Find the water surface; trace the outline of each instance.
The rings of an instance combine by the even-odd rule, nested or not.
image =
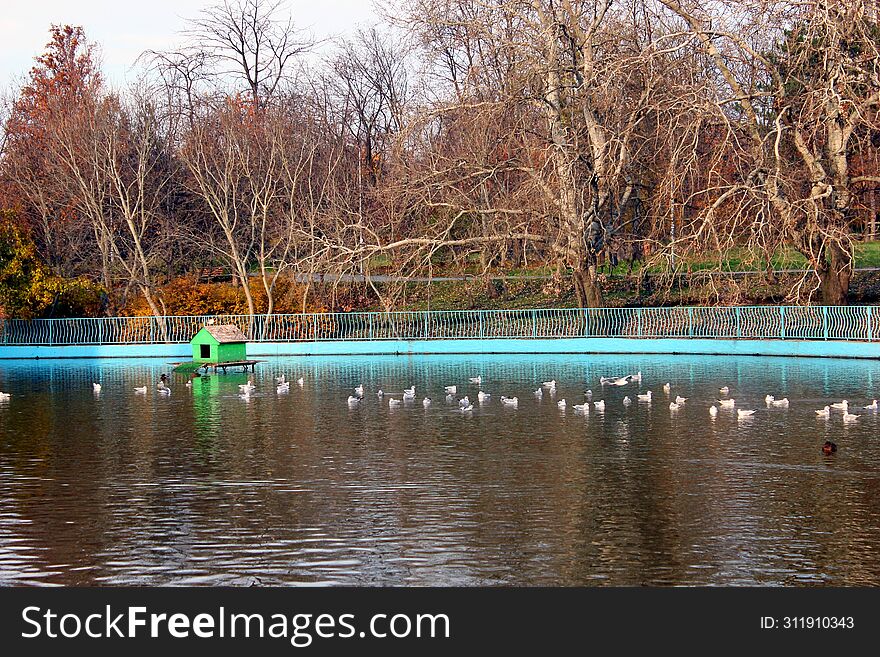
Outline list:
[[[0,362],[0,389],[14,396],[0,407],[0,584],[136,585],[232,584],[495,585],[880,585],[880,417],[860,407],[880,395],[877,364],[842,360],[660,356],[552,356],[277,358],[257,367],[255,392],[248,401],[238,396],[241,373],[209,377],[188,388],[183,377],[172,377],[172,396],[160,397],[152,388],[168,364],[155,360]],[[491,400],[464,415],[444,400],[443,385],[458,384],[458,397],[479,391],[467,378],[480,374]],[[740,406],[759,410],[750,421],[723,412],[713,422],[706,411],[724,384]],[[825,422],[813,410],[843,397],[859,405],[860,422],[845,426],[838,413]],[[580,403],[587,387],[608,403],[605,412],[583,415],[556,407],[559,399]],[[602,389],[598,377],[640,371],[643,384]],[[418,402],[391,409],[387,400],[413,384]],[[661,387],[667,381],[688,402],[673,414]],[[537,400],[531,392],[548,379],[558,380],[557,396]],[[305,383],[278,395],[272,377],[281,373]],[[622,396],[653,389],[655,401],[623,407]],[[768,409],[762,400],[767,393],[792,399],[790,409]],[[349,409],[345,399],[359,382],[367,389],[359,408]],[[500,394],[519,396],[518,409],[501,407]],[[829,458],[819,448],[829,438],[840,450]],[[150,387],[147,396],[132,392],[139,384]],[[425,393],[434,400],[427,410],[420,403]],[[393,394],[379,402],[377,388]],[[104,386],[96,397],[92,380]]]

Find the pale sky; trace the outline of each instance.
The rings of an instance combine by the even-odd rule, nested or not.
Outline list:
[[[103,72],[113,85],[120,85],[135,76],[132,67],[140,53],[147,49],[158,50],[173,48],[179,41],[179,33],[184,27],[185,19],[196,16],[202,8],[214,4],[208,0],[141,0],[134,2],[126,0],[18,0],[2,2],[0,21],[0,90],[26,76],[33,63],[33,58],[41,53],[49,38],[48,31],[52,24],[82,25],[88,38],[99,46]],[[368,26],[377,21],[371,0],[287,0],[296,26],[309,29],[318,39],[348,34],[360,26]]]

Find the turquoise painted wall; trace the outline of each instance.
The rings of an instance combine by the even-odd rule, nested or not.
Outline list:
[[[332,341],[265,343],[249,343],[249,358],[275,356],[348,355],[490,354],[583,354],[587,353],[745,355],[880,359],[880,342],[776,340],[676,339],[579,338],[554,339],[474,339],[407,341],[403,340],[373,341]],[[144,344],[140,345],[46,346],[0,346],[0,359],[81,358],[158,358],[189,359],[192,354],[190,344]]]

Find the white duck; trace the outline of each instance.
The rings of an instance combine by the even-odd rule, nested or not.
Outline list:
[[[865,406],[864,408],[867,410],[877,411],[878,409],[878,400],[874,399],[871,404]]]
[[[558,408],[563,409],[565,409],[567,404],[565,399],[560,399],[557,403]]]
[[[297,383],[301,388],[304,384],[304,379],[305,378],[301,377],[297,380]]]
[[[638,394],[637,397],[639,401],[650,402],[651,402],[652,398],[652,393],[649,389],[645,394]]]
[[[489,399],[491,395],[482,391],[479,391],[477,396],[478,402],[482,403]]]
[[[680,409],[681,405],[675,402],[670,402],[669,407],[670,411],[676,411]]]
[[[448,394],[456,394],[457,392],[457,387],[456,385],[453,385],[449,386],[445,386],[444,391]]]
[[[589,403],[585,403],[583,404],[575,404],[573,407],[575,411],[586,413],[589,413]]]
[[[676,396],[675,401],[676,404],[681,405],[688,399],[680,396]]]
[[[276,377],[276,383],[280,385],[286,383],[286,376],[283,374],[278,377]]]
[[[404,397],[414,397],[416,392],[416,388],[414,385],[407,389],[404,389],[403,393]]]
[[[360,384],[354,388],[354,392],[357,397],[362,398],[364,395],[364,388],[362,384]],[[283,380],[281,383],[284,384]]]
[[[843,415],[843,420],[845,423],[858,421],[858,415],[850,413],[846,410]]]
[[[534,394],[536,398],[541,399],[543,396],[543,391],[541,388],[537,388],[539,389],[535,390],[533,394]]]
[[[833,409],[843,410],[844,412],[848,412],[848,401],[845,399],[838,403],[833,403],[829,406]]]
[[[823,409],[817,410],[815,412],[818,417],[823,418],[829,418],[830,416],[830,406],[826,405]]]
[[[469,378],[469,382],[471,383],[478,384],[478,385],[482,383],[482,379],[481,375],[478,376]]]
[[[96,393],[100,393],[102,388],[101,384],[99,383],[93,383],[93,391]]]
[[[711,405],[709,409],[709,413],[712,418],[715,418],[718,414],[718,409],[715,405]]]
[[[603,400],[598,400],[593,403],[594,406],[596,410],[600,411],[604,411],[605,409],[605,401]]]
[[[426,397],[425,396],[422,403],[424,408],[425,407],[426,408],[430,406],[432,402],[430,398]]]
[[[139,387],[134,387],[134,392],[138,394],[146,394],[147,390],[147,386],[143,386]]]
[[[459,400],[459,406],[463,408],[464,407],[465,407],[472,404],[471,403],[468,396],[466,396]]]
[[[774,400],[770,403],[773,407],[777,407],[788,408],[789,406],[789,402],[788,398],[784,398],[779,400]]]
[[[280,383],[282,384],[277,385],[276,390],[277,393],[285,393],[289,392],[290,388],[290,383],[285,381],[286,382]]]
[[[744,418],[749,417],[755,414],[756,412],[755,410],[739,409],[737,409],[737,414],[739,418]]]
[[[719,392],[720,394],[725,395],[729,393],[730,391],[729,387],[727,386],[725,386],[721,388],[720,387]]]
[[[728,399],[726,400],[716,400],[720,407],[725,408],[734,408],[735,404],[735,399]]]
[[[469,404],[465,406],[461,406],[459,410],[463,413],[473,411],[474,407],[473,404]]]
[[[350,406],[354,406],[358,405],[361,400],[361,398],[356,396],[351,396],[351,394],[348,398],[348,403]]]
[[[633,381],[635,381],[641,383],[642,381],[642,373],[643,372],[639,371],[634,375],[629,375],[629,378]]]
[[[616,386],[622,386],[626,385],[630,383],[630,377],[626,376],[615,380],[610,383],[611,385]]]
[[[377,393],[377,397],[381,400],[383,398],[384,394],[383,390],[379,389]]]
[[[518,407],[518,397],[510,397],[510,398],[502,396],[501,401],[503,405],[513,407]]]
[[[392,399],[389,399],[389,407],[397,407],[403,404],[402,400],[394,398],[390,398]]]
[[[667,382],[663,386],[663,390],[665,394],[669,395],[671,391],[671,384]]]
[[[622,402],[624,406],[629,406],[632,404],[632,400],[629,396],[625,396],[622,401]]]
[[[543,381],[542,386],[546,388],[551,388],[551,389],[556,387],[556,380],[552,380],[550,381],[544,382]]]
[[[11,398],[11,394],[10,393],[0,392],[0,401],[6,401],[10,399]],[[146,387],[144,387],[144,392],[146,392]]]
[[[773,395],[766,395],[765,398],[765,403],[769,406],[774,402],[775,398]]]

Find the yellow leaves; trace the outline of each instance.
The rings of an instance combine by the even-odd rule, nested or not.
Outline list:
[[[11,211],[0,212],[0,305],[3,316],[28,319],[41,317],[92,316],[100,314],[103,291],[101,287],[86,278],[65,279],[54,274],[38,257],[35,246],[28,236],[17,224]]]

